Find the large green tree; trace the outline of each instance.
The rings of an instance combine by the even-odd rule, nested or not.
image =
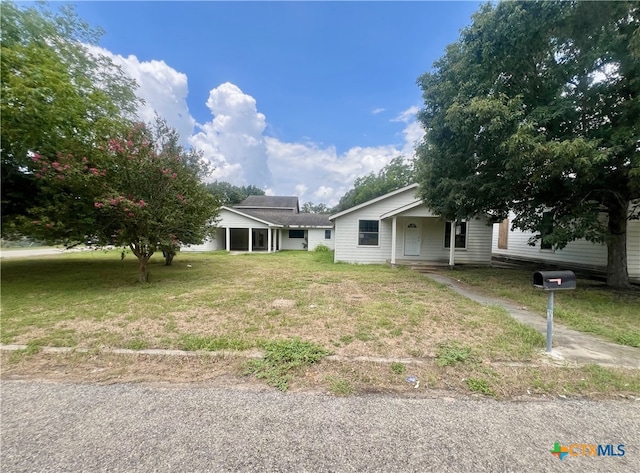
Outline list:
[[[238,204],[245,200],[249,195],[265,195],[265,191],[253,185],[243,186],[236,186],[224,181],[216,181],[206,185],[209,192],[217,198],[221,205],[225,205],[230,206]]]
[[[25,213],[26,209],[42,199],[38,182],[29,170],[32,153],[50,156],[58,152],[81,154],[88,157],[94,152],[97,141],[113,134],[128,123],[138,105],[134,92],[135,83],[105,57],[95,57],[88,52],[87,45],[96,44],[101,34],[77,17],[71,7],[61,7],[55,14],[42,4],[36,7],[20,8],[10,1],[3,1],[0,5],[0,76],[1,80],[0,101],[0,148],[3,233],[11,232],[14,218]]]
[[[449,45],[444,56],[434,64],[434,69],[418,78],[426,105],[418,116],[427,131],[418,153],[417,163],[421,193],[427,204],[449,219],[465,218],[482,212],[497,220],[507,217],[509,210],[515,212],[514,227],[544,234],[545,241],[560,249],[573,240],[582,238],[608,244],[607,284],[614,287],[628,287],[626,259],[626,231],[629,218],[637,218],[639,210],[632,202],[640,197],[640,5],[636,2],[537,2],[503,2],[485,5],[474,15],[472,25],[465,29],[456,43]]]
[[[347,192],[340,200],[336,207],[332,209],[333,214],[342,211],[392,191],[406,186],[415,182],[414,168],[413,161],[408,160],[402,156],[398,156],[392,160],[376,174],[372,172],[365,176],[358,178],[354,181],[354,187]]]
[[[89,157],[68,153],[59,153],[55,156],[35,155],[31,157],[35,176],[43,190],[50,198],[43,204],[30,208],[28,216],[21,219],[24,232],[43,240],[72,243],[89,236],[102,245],[128,246],[139,260],[139,282],[147,282],[149,275],[149,259],[158,250],[163,251],[169,265],[179,244],[198,244],[211,235],[218,208],[218,202],[207,190],[203,182],[210,170],[200,152],[184,149],[179,143],[179,135],[161,119],[152,127],[137,123],[125,135],[112,137],[102,146],[98,146],[99,153]]]

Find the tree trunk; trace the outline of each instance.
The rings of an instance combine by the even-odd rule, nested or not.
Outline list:
[[[142,255],[138,257],[139,261],[139,269],[138,280],[140,283],[144,283],[148,282],[149,278],[149,266],[148,261],[149,263],[150,256]]]
[[[166,266],[170,266],[175,255],[175,252],[170,251],[164,253],[165,260],[165,264]]]
[[[607,265],[607,285],[612,288],[625,289],[630,287],[627,266],[627,252],[626,243],[629,201],[614,199],[608,205],[608,237],[607,244],[608,248]]]
[[[133,253],[138,258],[139,264],[138,281],[142,283],[148,282],[149,278],[149,261],[154,252],[154,248],[147,245],[140,244],[139,241],[135,243],[130,243],[129,246]]]

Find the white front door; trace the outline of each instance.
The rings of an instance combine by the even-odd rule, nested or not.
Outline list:
[[[418,223],[410,222],[405,225],[404,240],[404,256],[420,256],[421,240],[421,232]]]

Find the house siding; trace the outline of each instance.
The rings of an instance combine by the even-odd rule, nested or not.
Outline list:
[[[546,262],[556,264],[564,263],[581,268],[596,270],[605,270],[607,265],[607,248],[605,244],[593,243],[583,239],[571,242],[561,250],[541,250],[540,241],[536,241],[535,247],[528,245],[528,240],[535,234],[517,229],[508,231],[507,249],[498,248],[499,223],[493,225],[493,239],[492,252],[494,256],[512,258],[512,259],[536,262]],[[629,277],[632,281],[640,283],[640,221],[633,220],[628,222],[627,235],[627,264]],[[513,219],[513,215],[510,215],[510,223]]]
[[[305,239],[308,238],[308,234],[307,230],[304,230],[305,238],[289,238],[289,229],[283,229],[279,231],[281,235],[280,250],[304,250]]]
[[[391,259],[392,239],[392,216],[381,220],[380,216],[391,213],[414,202],[416,189],[412,187],[405,191],[362,207],[334,219],[335,231],[335,261],[355,263],[384,263]],[[435,216],[424,204],[397,214],[396,259],[406,259],[432,261],[448,261],[449,249],[444,247],[445,220]],[[491,248],[492,228],[487,225],[486,219],[472,219],[467,222],[467,248],[455,250],[455,263],[480,264],[489,264],[491,259]],[[359,220],[379,220],[379,240],[377,246],[358,246]],[[413,221],[420,228],[420,256],[405,256],[405,227]]]
[[[307,233],[308,233],[308,249],[313,250],[320,244],[321,244],[333,250],[334,248],[334,237],[335,233],[333,229],[317,228],[319,229],[309,229]],[[331,230],[331,239],[325,239],[325,230]]]
[[[224,229],[218,228],[215,231],[215,238],[213,239],[207,238],[203,244],[197,245],[186,245],[181,247],[181,251],[188,252],[204,252],[225,249],[225,236]]]
[[[445,230],[446,220],[439,217],[421,218],[413,217],[399,217],[397,222],[398,230],[398,238],[396,252],[396,259],[403,259],[422,260],[436,262],[448,262],[450,251],[445,245]],[[467,233],[466,248],[455,248],[455,263],[470,264],[490,264],[491,258],[491,250],[492,228],[484,218],[467,220]],[[420,256],[406,255],[405,246],[405,230],[408,224],[412,222],[418,224],[421,229],[421,239]],[[417,214],[424,214],[428,213],[423,211]]]
[[[358,209],[339,217],[334,220],[335,232],[335,261],[355,263],[385,263],[391,256],[391,219],[380,220],[380,216],[415,201],[415,187],[403,192]],[[379,240],[377,246],[358,246],[359,220],[379,220]]]

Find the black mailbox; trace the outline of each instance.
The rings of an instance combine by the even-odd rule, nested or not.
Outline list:
[[[546,291],[563,290],[571,290],[576,288],[576,278],[574,272],[567,270],[561,271],[538,271],[533,274],[533,285]]]

